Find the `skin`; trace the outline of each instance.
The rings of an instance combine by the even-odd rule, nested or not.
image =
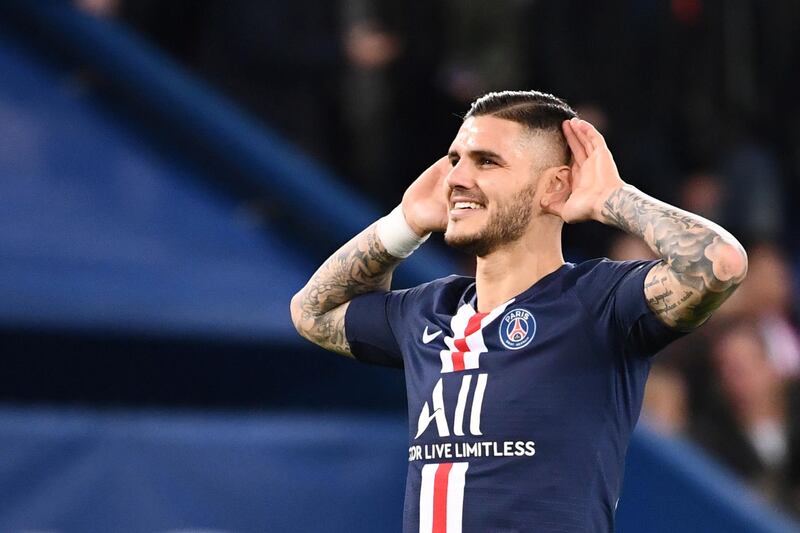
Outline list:
[[[663,261],[650,270],[645,281],[644,294],[652,311],[666,324],[677,329],[688,331],[702,324],[733,292],[745,278],[747,271],[747,255],[738,241],[724,229],[701,217],[654,199],[622,181],[603,137],[588,122],[575,119],[564,123],[564,132],[574,156],[573,175],[573,195],[578,199],[573,203],[567,202],[561,210],[562,217],[569,222],[591,219],[613,226],[641,238]]]
[[[401,260],[390,255],[378,238],[373,224],[342,247],[318,269],[303,289],[293,297],[291,304],[292,320],[297,330],[302,336],[326,349],[343,355],[352,357],[349,344],[346,340],[344,319],[349,302],[354,297],[368,292],[389,290],[393,271]]]
[[[588,123],[574,118],[561,126],[572,153],[572,162],[563,161],[558,147],[559,131],[531,132],[518,123],[490,116],[469,117],[461,127],[446,156],[432,165],[408,188],[401,203],[406,222],[420,236],[435,231],[444,232],[446,243],[476,254],[476,285],[479,312],[486,312],[522,292],[564,263],[561,247],[562,224],[594,220],[638,236],[663,260],[647,274],[644,292],[652,310],[667,325],[688,330],[702,323],[735,289],[746,275],[747,258],[740,244],[723,229],[702,218],[655,200],[623,182],[602,136]],[[349,300],[362,293],[389,290],[393,270],[401,261],[387,253],[371,225],[342,247],[318,269],[303,289],[291,301],[292,320],[300,334],[328,350],[352,356],[344,331],[344,318]],[[478,202],[481,208],[467,211],[453,209],[457,201]]]
[[[515,296],[564,264],[561,246],[561,229],[564,221],[553,211],[552,206],[565,202],[569,195],[570,167],[559,160],[558,150],[553,147],[554,139],[560,134],[556,131],[531,133],[518,123],[490,116],[480,116],[466,119],[449,149],[448,158],[452,166],[444,182],[449,191],[448,218],[444,239],[449,244],[460,248],[471,239],[486,235],[486,230],[496,224],[506,225],[497,220],[523,197],[529,201],[527,222],[513,240],[506,239],[487,247],[476,259],[476,286],[479,311],[486,312]],[[457,201],[474,199],[483,204],[481,209],[466,211],[452,209]]]

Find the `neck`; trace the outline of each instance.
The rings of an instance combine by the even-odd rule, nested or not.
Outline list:
[[[522,238],[515,242],[504,245],[486,256],[477,258],[476,273],[476,287],[478,308],[478,312],[487,312],[523,292],[545,276],[555,271],[564,264],[561,246],[561,223],[556,221],[537,221],[535,231],[530,231]]]

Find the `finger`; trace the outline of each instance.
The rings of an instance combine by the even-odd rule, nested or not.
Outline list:
[[[448,157],[444,156],[431,165],[423,174],[427,179],[439,181],[445,177],[449,171],[451,166]]]
[[[443,156],[433,163],[429,168],[430,169],[440,168],[442,167],[449,162],[448,156]]]
[[[433,167],[434,166],[437,170],[446,174],[450,170],[451,166],[449,156],[445,155],[434,163]]]
[[[577,163],[581,164],[586,160],[587,156],[586,152],[582,144],[579,140],[576,135],[571,121],[567,120],[563,122],[562,127],[564,134],[574,158]]]
[[[600,132],[590,123],[584,120],[580,120],[580,128],[583,133],[588,139],[591,143],[594,148],[605,147],[606,143],[604,138]]]
[[[587,156],[594,151],[595,147],[591,140],[588,136],[585,129],[585,125],[582,125],[586,122],[576,118],[572,118],[571,121],[576,136],[580,142],[583,146]]]

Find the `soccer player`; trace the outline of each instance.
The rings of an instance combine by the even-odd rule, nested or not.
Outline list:
[[[703,323],[744,279],[748,257],[737,240],[714,223],[655,199],[623,182],[603,137],[561,100],[551,95],[531,91],[490,93],[474,101],[446,155],[410,184],[399,207],[353,238],[324,263],[291,302],[292,319],[300,334],[322,347],[362,361],[405,368],[409,419],[409,461],[404,510],[404,532],[612,532],[627,445],[640,411],[651,356],[673,340]],[[564,262],[560,241],[563,224],[589,220],[612,226],[643,239],[661,260],[616,262],[600,259],[574,264]],[[444,231],[447,244],[477,256],[476,277],[451,276],[405,290],[389,290],[393,270],[435,231]]]

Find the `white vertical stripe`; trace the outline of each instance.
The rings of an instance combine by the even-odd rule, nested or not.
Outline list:
[[[427,464],[422,467],[421,478],[419,508],[420,513],[419,518],[419,533],[431,533],[433,524],[433,509],[434,487],[435,474],[439,464]]]
[[[457,436],[463,436],[463,420],[472,377],[471,375],[463,375],[461,387],[459,391],[455,413],[454,428],[454,434]]]
[[[453,338],[461,338],[463,337],[470,318],[477,312],[468,305],[463,305],[451,319],[451,326]]]
[[[448,350],[440,352],[442,364],[442,373],[454,372],[452,357],[452,353],[456,351],[455,340],[463,337],[470,318],[475,314],[475,310],[469,305],[465,304],[459,308],[456,314],[452,317],[450,326],[452,331],[452,336],[445,335],[444,340]]]
[[[462,523],[464,496],[465,475],[469,465],[467,462],[460,462],[454,463],[449,473],[447,499],[447,533],[462,533]]]
[[[470,335],[465,338],[469,351],[474,352],[483,352],[487,351],[483,338],[482,331],[487,322],[488,315],[481,319],[478,329]]]
[[[449,436],[449,431],[446,418],[443,400],[442,383],[442,379],[440,378],[433,390],[432,396],[433,400],[433,411],[432,414],[428,402],[425,402],[419,416],[417,433],[415,439],[423,434],[430,424],[431,420],[436,420],[437,430],[440,437],[445,437]]]
[[[486,347],[483,335],[484,328],[496,319],[499,315],[503,313],[508,306],[514,301],[513,297],[512,299],[494,308],[492,311],[482,318],[479,329],[467,338],[467,343],[471,351],[483,353],[488,351],[487,347]]]
[[[468,351],[478,353],[483,353],[488,351],[483,338],[482,329],[480,329],[474,333],[466,338],[467,345],[469,349]]]
[[[513,298],[492,310],[492,311],[482,318],[479,329],[465,339],[469,350],[464,356],[465,369],[476,369],[480,368],[480,354],[488,352],[483,335],[484,328],[497,318],[514,300]]]
[[[449,352],[453,352],[457,350],[455,346],[455,339],[452,337],[446,336],[444,340]]]
[[[470,421],[470,433],[473,435],[478,436],[482,435],[480,428],[481,412],[483,399],[487,382],[487,373],[482,373],[478,375],[475,392],[473,398]]]
[[[464,362],[465,370],[475,369],[479,368],[479,364],[480,352],[471,352],[464,352]]]
[[[441,372],[444,373],[452,372],[454,371],[452,359],[452,351],[444,350],[440,352],[440,356],[442,364],[442,368]]]
[[[445,414],[445,409],[443,399],[443,385],[441,377],[434,388],[432,393],[433,407],[435,420],[437,425],[437,430],[440,437],[445,437],[449,436],[449,431]]]
[[[465,370],[480,369],[480,354],[488,352],[483,335],[483,329],[498,317],[515,300],[512,298],[494,309],[481,319],[480,327],[477,331],[465,338],[468,349],[464,354],[464,364]],[[439,353],[442,363],[442,373],[454,372],[452,357],[452,353],[459,351],[454,344],[456,339],[463,338],[470,318],[477,313],[470,305],[466,304],[459,308],[456,314],[451,319],[452,336],[445,335],[444,340],[447,349]]]

